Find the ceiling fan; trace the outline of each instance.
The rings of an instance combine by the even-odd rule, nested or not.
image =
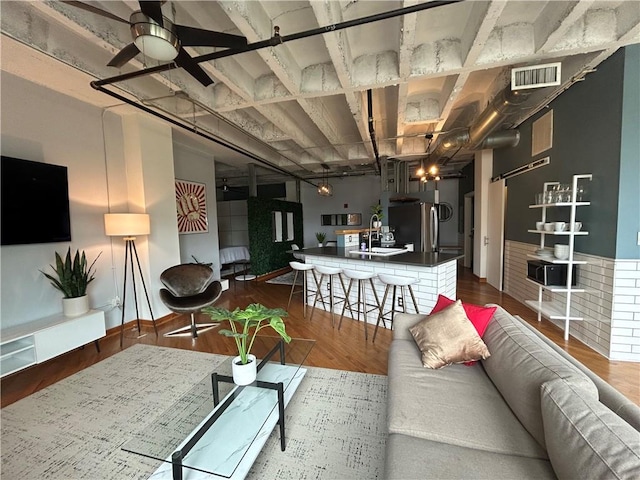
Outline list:
[[[150,57],[160,61],[173,61],[184,69],[204,86],[211,85],[213,81],[185,50],[184,46],[201,46],[242,48],[247,45],[247,37],[175,24],[161,12],[164,1],[139,1],[140,10],[132,13],[128,21],[106,11],[89,4],[77,1],[62,1],[67,4],[129,25],[134,42],[126,46],[109,62],[107,66],[121,67],[141,52]]]
[[[227,183],[227,178],[222,178],[222,185],[217,186],[216,188],[221,190],[226,193],[232,191],[236,191],[240,192],[244,190],[242,187],[237,187],[229,186]]]

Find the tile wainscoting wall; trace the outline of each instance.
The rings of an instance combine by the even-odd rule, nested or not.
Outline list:
[[[426,314],[432,310],[436,303],[439,293],[450,298],[456,298],[457,261],[453,260],[446,263],[432,267],[385,262],[375,262],[337,257],[306,255],[306,263],[340,268],[349,270],[353,270],[416,278],[418,282],[412,285],[418,307],[419,313]],[[382,302],[385,286],[378,279],[374,277],[374,284],[380,300]],[[334,295],[337,300],[345,296],[337,279],[334,283]],[[414,313],[414,309],[409,292],[406,291],[407,313]],[[350,300],[355,304],[357,297],[357,289],[355,281],[350,294]],[[308,277],[308,291],[315,293],[316,289],[312,277]],[[374,303],[368,282],[365,289],[368,303]],[[374,312],[367,317],[368,323],[376,323],[377,317]],[[385,305],[385,312],[391,309],[391,293]],[[341,314],[343,305],[334,305],[334,312]],[[326,309],[318,299],[317,308]],[[312,295],[309,300],[312,305],[315,298]],[[396,306],[396,311],[402,311],[401,307]],[[400,288],[398,288],[396,294],[400,297]],[[348,287],[348,280],[345,279],[345,286]],[[350,313],[347,309],[345,316]],[[387,321],[388,326],[392,325]]]
[[[578,265],[578,286],[587,289],[586,293],[573,293],[572,298],[572,311],[586,319],[582,321],[571,321],[569,334],[611,360],[619,360],[640,362],[640,260],[619,260],[583,254],[576,252],[574,259],[587,261],[587,265]],[[538,298],[538,288],[526,279],[528,254],[532,254],[540,246],[512,241],[505,241],[505,254],[504,291],[521,302]],[[544,291],[544,300],[552,300],[565,306],[565,296]],[[556,319],[553,323],[564,329],[564,322]]]

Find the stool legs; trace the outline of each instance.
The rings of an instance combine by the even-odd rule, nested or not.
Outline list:
[[[364,316],[364,320],[365,340],[368,340],[367,315],[368,312],[374,310],[380,310],[380,305],[379,298],[373,284],[373,279],[368,279],[376,302],[374,308],[370,310],[366,309],[367,305],[366,300],[366,285],[363,280],[359,279],[357,281],[358,292],[356,305],[357,311],[357,321],[360,322],[361,305]],[[353,318],[352,306],[350,301],[348,301],[353,283],[355,279],[350,279],[348,288],[347,289],[346,300],[341,313],[340,321],[337,329],[340,330],[346,308],[349,307]]]
[[[292,298],[293,294],[299,292],[295,292],[295,289],[298,275],[301,271],[303,275],[303,285],[302,289],[303,299],[303,318],[306,318],[307,304],[308,295],[307,284],[307,270],[295,270],[294,278],[287,306],[287,310],[289,308]],[[314,274],[312,270],[312,273],[315,279],[315,274]]]
[[[386,322],[384,310],[384,306],[386,302],[391,285],[386,285],[385,291],[382,302],[380,307],[380,311],[374,332],[373,341],[374,343],[376,336],[381,320],[386,329]],[[393,319],[395,315],[396,296],[397,286],[393,284],[393,290],[391,308],[391,312],[386,312],[391,314],[390,322],[391,328],[393,325]],[[416,299],[411,285],[407,285],[415,310],[417,315],[419,312]],[[406,314],[406,303],[404,286],[401,284],[402,312]]]
[[[325,274],[321,274],[318,282],[317,283],[317,288],[311,313],[310,318],[313,316],[317,302],[318,296],[320,296],[321,301],[325,310],[326,310],[326,306],[325,302],[324,297],[321,292],[322,287]],[[336,275],[328,275],[329,279],[329,307],[331,312],[332,318],[332,327],[335,327],[334,297],[333,288],[333,277]],[[347,290],[343,280],[341,274],[337,274],[339,280],[345,297],[342,301],[347,302]],[[347,304],[349,309],[353,316],[351,306]]]

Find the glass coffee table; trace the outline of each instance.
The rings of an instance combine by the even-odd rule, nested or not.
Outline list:
[[[313,340],[293,339],[287,344],[278,337],[257,336],[251,351],[259,360],[257,381],[248,386],[235,386],[231,377],[231,356],[227,359],[142,431],[124,445],[123,450],[165,462],[149,478],[156,479],[189,480],[194,479],[240,479],[245,477],[275,426],[279,424],[281,449],[285,449],[285,432],[284,409],[292,397],[305,374],[307,369],[301,367],[315,343]]]

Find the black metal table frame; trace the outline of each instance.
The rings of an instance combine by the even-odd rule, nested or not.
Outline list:
[[[182,476],[183,459],[222,414],[241,393],[245,386],[238,386],[224,401],[220,407],[213,414],[195,433],[182,449],[177,450],[173,453],[171,459],[173,480],[182,480]],[[274,383],[257,380],[255,383],[246,386],[258,385],[258,387],[276,390],[278,395],[279,420],[280,432],[281,450],[285,451],[285,441],[284,388],[283,382]],[[258,373],[277,351],[279,351],[281,365],[285,365],[285,353],[284,342],[281,338],[278,343],[270,350],[260,362],[257,367]],[[233,383],[232,376],[220,375],[213,371],[211,376],[214,407],[218,406],[219,402],[219,393],[218,382],[222,381],[224,382]]]

